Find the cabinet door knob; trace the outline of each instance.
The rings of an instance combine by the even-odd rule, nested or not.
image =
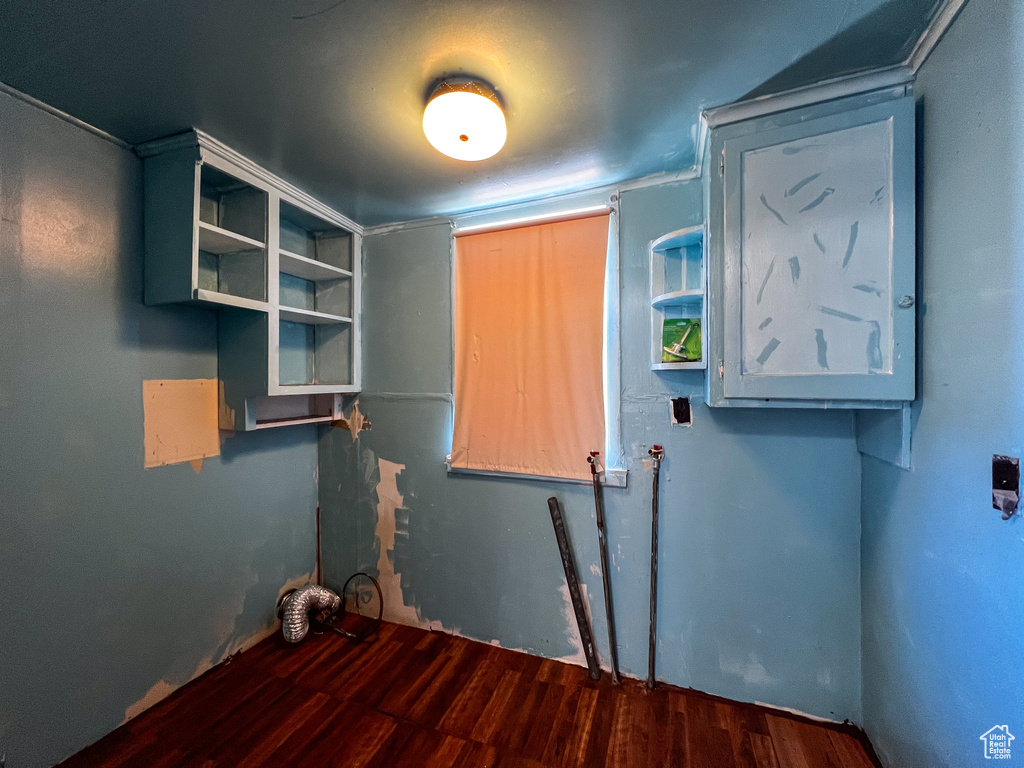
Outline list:
[[[898,301],[898,306],[905,309],[914,306],[915,302],[915,297],[911,295],[903,295]]]

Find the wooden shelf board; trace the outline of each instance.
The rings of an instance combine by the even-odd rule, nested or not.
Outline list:
[[[264,243],[202,221],[199,221],[199,249],[205,251],[220,255],[255,250],[260,250],[264,248]]]
[[[653,363],[651,369],[654,371],[689,370],[697,370],[704,369],[708,366],[705,360],[700,361],[669,363]]]
[[[360,391],[355,385],[349,384],[293,384],[289,385],[278,385],[273,395],[301,395],[324,394],[354,394]]]
[[[702,244],[703,240],[704,230],[704,224],[698,225],[678,230],[664,235],[653,242],[650,247],[654,251],[662,252],[686,246]]]
[[[215,305],[247,309],[266,313],[270,310],[267,302],[232,295],[204,289],[195,289],[194,294],[194,298],[199,301]]]
[[[352,277],[352,272],[288,251],[281,249],[279,251],[280,271],[312,282],[332,280]]]
[[[677,291],[665,293],[655,297],[652,300],[652,307],[658,309],[671,306],[678,306],[700,304],[704,298],[704,293],[702,289]]]
[[[294,322],[312,324],[334,324],[351,323],[352,319],[347,317],[303,309],[281,306],[279,310],[280,315],[280,319]]]
[[[318,423],[327,423],[334,420],[334,415],[328,415],[324,416],[316,416],[287,418],[275,420],[269,420],[257,421],[255,428],[257,430],[289,425],[309,424]]]

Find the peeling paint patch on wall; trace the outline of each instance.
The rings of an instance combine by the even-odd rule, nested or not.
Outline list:
[[[220,455],[219,414],[219,388],[217,379],[196,379],[192,380],[143,380],[145,468],[191,462],[195,471],[200,472],[203,459]]]
[[[405,469],[405,465],[391,462],[384,459],[378,459],[379,475],[380,479],[376,488],[378,497],[376,535],[379,545],[378,568],[378,579],[384,599],[384,620],[429,629],[429,623],[423,619],[417,608],[405,605],[400,576],[395,571],[395,558],[396,538],[399,534],[399,520],[404,517],[405,521],[401,535],[406,535],[408,528],[408,511],[404,506],[404,498],[397,488],[397,477]]]
[[[160,680],[139,700],[126,709],[122,725],[161,701],[180,687],[165,680]]]
[[[240,585],[245,582],[234,619],[229,623],[225,621],[220,633],[218,649],[203,658],[191,673],[181,680],[164,678],[155,683],[141,698],[126,708],[122,725],[161,701],[181,686],[195,679],[226,659],[251,647],[279,630],[280,622],[275,618],[255,632],[242,637],[236,637],[236,625],[244,612],[247,589],[260,581],[256,574],[250,570],[244,578],[239,579]],[[314,575],[310,572],[289,579],[278,591],[278,601],[287,592],[310,583]]]
[[[351,412],[347,418],[342,418],[332,422],[332,426],[350,431],[352,436],[353,441],[357,440],[358,436],[361,431],[369,430],[372,426],[368,418],[360,412],[358,402],[353,404]]]

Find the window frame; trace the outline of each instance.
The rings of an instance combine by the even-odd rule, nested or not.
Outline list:
[[[536,203],[466,214],[453,218],[450,239],[450,263],[451,347],[454,354],[455,304],[456,234],[507,228],[583,217],[603,208],[609,211],[609,231],[605,273],[602,369],[605,419],[605,442],[599,479],[604,486],[627,488],[628,477],[621,437],[621,388],[620,235],[618,194],[601,194]],[[479,469],[455,468],[451,461],[455,407],[453,366],[451,373],[452,410],[448,431],[449,452],[444,460],[448,476],[477,476],[586,485],[591,483],[587,480]]]

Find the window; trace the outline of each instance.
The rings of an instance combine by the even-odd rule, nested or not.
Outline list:
[[[618,413],[606,395],[611,389],[617,406],[618,380],[607,375],[610,367],[617,373],[617,344],[611,367],[608,354],[610,321],[608,307],[617,308],[617,270],[609,268],[610,210],[604,208],[571,218],[547,219],[538,223],[458,234],[455,247],[455,415],[451,466],[453,471],[495,472],[589,481],[588,453],[596,449],[607,455],[609,443],[617,442]]]

